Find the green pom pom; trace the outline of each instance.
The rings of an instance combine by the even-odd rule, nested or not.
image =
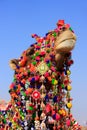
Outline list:
[[[49,40],[45,42],[45,44],[49,44]]]
[[[50,53],[50,49],[46,49],[48,50],[45,52]]]
[[[50,61],[47,65],[50,69],[51,66],[51,63]]]
[[[5,125],[6,123],[6,119],[4,117],[3,122]]]
[[[45,59],[42,57],[41,56],[40,61],[43,61]]]
[[[14,76],[13,82],[16,82],[16,78]]]
[[[33,55],[32,58],[33,61],[35,59],[35,55]]]
[[[61,84],[62,89],[66,88],[65,87],[64,84]]]
[[[31,110],[32,112],[33,108],[32,106],[31,106],[29,106],[29,110]]]
[[[38,42],[37,46],[41,46],[40,42],[39,44]]]
[[[34,65],[36,65],[36,61],[35,61],[31,63]]]
[[[52,34],[55,38],[57,36],[56,32],[55,32]]]
[[[23,110],[20,110],[20,114],[22,118],[24,115],[25,114],[21,111]]]
[[[39,52],[35,52],[37,53],[34,55],[39,56]]]
[[[22,96],[26,96],[25,92],[21,91]]]
[[[71,27],[68,29],[71,31],[73,31]]]
[[[55,79],[52,79],[52,83],[53,85],[57,85],[58,83],[59,82]]]

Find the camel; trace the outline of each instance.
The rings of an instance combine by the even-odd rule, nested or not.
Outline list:
[[[73,64],[73,60],[71,58],[71,52],[74,48],[76,43],[76,36],[69,24],[65,24],[64,20],[59,20],[57,23],[57,28],[48,32],[44,37],[41,37],[36,34],[32,34],[32,38],[35,38],[36,42],[23,52],[19,58],[10,60],[9,64],[12,70],[14,70],[14,74],[13,81],[10,86],[9,92],[11,96],[11,100],[6,110],[6,111],[9,116],[6,123],[5,124],[5,129],[9,129],[28,130],[49,130],[47,129],[53,130],[65,129],[64,130],[70,129],[75,130],[71,124],[74,124],[75,121],[71,113],[72,103],[71,104],[72,99],[70,96],[70,91],[72,88],[70,84],[71,82],[69,75],[70,75],[70,71],[69,69],[72,64]],[[10,112],[7,112],[9,109]]]

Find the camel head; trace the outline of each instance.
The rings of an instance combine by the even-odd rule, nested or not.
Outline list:
[[[57,27],[58,32],[57,39],[56,37],[55,44],[55,48],[56,52],[55,59],[57,61],[57,65],[59,69],[62,67],[63,63],[66,58],[67,54],[74,49],[76,41],[76,36],[71,28],[69,24],[65,24],[64,21],[65,20],[59,20],[57,24],[58,28]]]
[[[55,44],[56,48],[55,46],[56,52],[61,53],[67,53],[71,51],[74,47],[76,42],[76,37],[73,31],[70,27],[70,25],[66,24],[65,25],[63,20],[60,20],[57,24],[59,30],[59,34],[56,39]]]
[[[53,53],[54,50],[55,59],[58,68],[61,69],[68,53],[73,50],[73,49],[75,46],[76,41],[76,37],[74,33],[69,24],[65,24],[64,21],[65,20],[59,20],[57,24],[57,28],[52,31],[49,31],[46,35],[46,36],[42,38],[35,34],[32,35],[32,37],[36,39],[36,43],[32,45],[25,51],[24,51],[19,59],[14,59],[10,61],[10,67],[14,70],[16,70],[16,68],[28,65],[31,61],[32,60],[31,57],[36,51],[38,52],[42,50],[42,51],[46,53],[48,49],[48,48],[52,48],[49,50],[51,50],[49,54],[47,52],[47,55],[45,56],[47,56],[52,53]]]

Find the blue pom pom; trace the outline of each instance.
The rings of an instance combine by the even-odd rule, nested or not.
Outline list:
[[[53,99],[54,103],[57,102],[57,96],[53,96],[55,97]]]
[[[49,100],[49,96],[47,94],[45,97],[45,101],[48,102]]]
[[[12,125],[12,122],[9,122],[9,127],[13,126]]]
[[[56,114],[55,114],[52,116],[54,120],[55,118],[56,120]]]
[[[31,82],[35,82],[35,78],[33,77],[31,80]]]

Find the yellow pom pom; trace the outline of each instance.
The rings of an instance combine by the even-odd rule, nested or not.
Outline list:
[[[67,87],[68,92],[69,91],[73,88],[69,85]]]
[[[62,115],[65,116],[66,116],[66,112],[63,108],[62,110]]]
[[[24,116],[20,117],[23,119],[21,120],[24,120]]]
[[[62,110],[59,110],[59,114],[62,115]]]
[[[70,75],[71,73],[71,71],[69,70],[67,70],[67,75]]]
[[[56,79],[54,82],[54,85],[57,85],[58,83],[58,81]]]
[[[72,107],[72,103],[68,102],[67,104],[67,108],[71,109]]]

